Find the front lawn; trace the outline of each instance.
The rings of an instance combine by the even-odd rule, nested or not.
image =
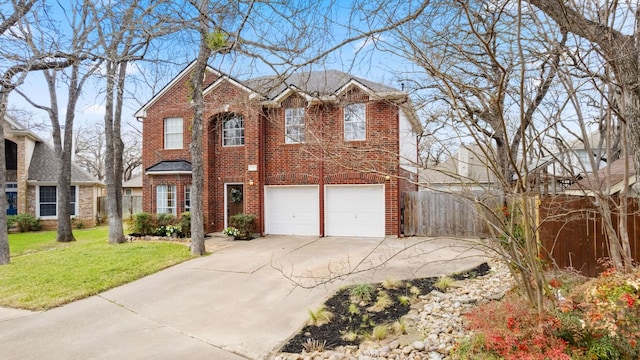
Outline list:
[[[55,243],[56,231],[16,234],[9,234],[9,240],[12,258],[10,265],[0,266],[0,306],[38,310],[45,310],[93,295],[132,281],[192,258],[187,245],[176,243],[154,242],[139,242],[111,245],[107,243],[107,227],[99,227],[91,229],[75,230],[76,243]]]

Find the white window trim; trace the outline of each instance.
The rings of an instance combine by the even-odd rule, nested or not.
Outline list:
[[[345,141],[365,141],[367,136],[367,111],[365,103],[351,103],[353,104],[348,104],[344,107],[343,112],[343,136]],[[352,121],[348,124],[353,124],[364,123],[364,135],[362,138],[348,139],[347,136],[347,109],[354,106],[362,107],[363,112],[361,121]]]
[[[164,149],[168,150],[179,149],[183,149],[184,145],[184,127],[183,118],[177,117],[170,117],[164,119],[163,125],[164,145]],[[172,132],[168,132],[169,128],[167,124],[170,121],[177,121],[180,121],[179,131]],[[170,135],[176,135],[180,133],[179,147],[178,144],[169,146],[168,137]]]
[[[306,139],[305,132],[306,127],[306,123],[305,119],[306,113],[305,109],[302,107],[297,108],[286,108],[285,111],[284,130],[285,140],[285,144],[295,144],[304,143]],[[300,136],[303,139],[293,139],[287,135],[288,131],[286,130],[291,127],[298,128],[302,127],[302,132]],[[292,124],[288,124],[288,120],[293,120],[299,117],[295,116],[298,111],[302,111],[301,123]]]
[[[48,184],[36,185],[36,218],[47,220],[58,220],[57,210],[58,212],[59,193],[56,184],[46,185]],[[40,186],[52,186],[56,188],[56,216],[40,216]],[[75,202],[74,211],[75,215],[70,215],[71,218],[79,216],[79,186],[71,184],[75,189]]]
[[[184,186],[184,200],[183,198],[184,204],[184,211],[186,212],[190,211],[191,205],[191,184],[188,184]],[[189,194],[189,206],[187,206],[187,194]]]
[[[162,184],[156,186],[156,214],[165,213],[169,213],[175,216],[177,215],[177,190],[175,184]],[[159,202],[161,198],[158,190],[162,187],[166,188],[164,195],[165,195],[163,205],[163,207],[158,206],[161,204]],[[171,208],[168,203],[168,194],[171,189],[174,196],[173,197],[173,205]],[[170,209],[172,212],[160,212],[159,210],[160,208],[165,209]]]
[[[235,115],[228,117],[223,120],[222,133],[222,147],[231,147],[244,146],[245,142],[245,127],[244,118],[240,115]],[[242,144],[225,144],[225,140],[234,139],[239,138],[235,136],[231,137],[226,137],[225,135],[227,131],[232,131],[234,132],[238,130],[242,130],[241,140]],[[237,120],[238,118],[241,122],[243,127],[239,128],[226,129],[225,124],[229,121],[233,120]]]

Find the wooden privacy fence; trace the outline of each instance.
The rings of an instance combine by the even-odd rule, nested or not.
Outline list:
[[[142,212],[142,196],[122,196],[122,211],[123,219],[130,219],[134,214]],[[106,196],[98,197],[98,204],[99,214],[102,219],[106,219],[107,215],[107,200]]]
[[[465,194],[445,193],[430,191],[420,191],[416,192],[403,192],[403,232],[405,236],[447,236],[456,237],[479,236],[489,236],[490,230],[486,219],[493,219],[491,209],[498,208],[501,202],[499,196],[477,195],[482,197],[485,204],[489,201],[489,209],[485,209],[478,203]]]
[[[561,268],[571,267],[588,276],[595,277],[603,270],[603,266],[598,260],[609,257],[607,242],[600,212],[594,205],[591,198],[561,195],[563,196],[541,197],[539,208],[539,241],[542,247],[542,255]],[[638,204],[638,199],[628,198],[627,224],[632,256],[636,261],[640,259],[640,214]],[[610,203],[611,217],[614,228],[618,231],[620,213],[615,203]],[[619,204],[619,198],[613,198],[614,202]]]

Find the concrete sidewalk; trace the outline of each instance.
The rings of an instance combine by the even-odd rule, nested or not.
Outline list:
[[[331,238],[269,236],[246,242],[214,238],[206,245],[215,252],[209,256],[189,261],[96,296],[44,312],[29,312],[0,308],[0,346],[3,359],[237,359],[267,359],[303,326],[308,317],[307,308],[316,308],[340,286],[354,283],[439,275],[460,271],[476,266],[484,260],[484,254],[469,241],[416,238],[397,239]],[[327,282],[327,277],[338,277],[333,282]]]

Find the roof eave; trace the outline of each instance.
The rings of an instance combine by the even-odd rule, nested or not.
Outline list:
[[[192,171],[156,171],[150,170],[152,171],[147,171],[146,170],[145,175],[153,176],[154,175],[188,175],[192,174]]]

